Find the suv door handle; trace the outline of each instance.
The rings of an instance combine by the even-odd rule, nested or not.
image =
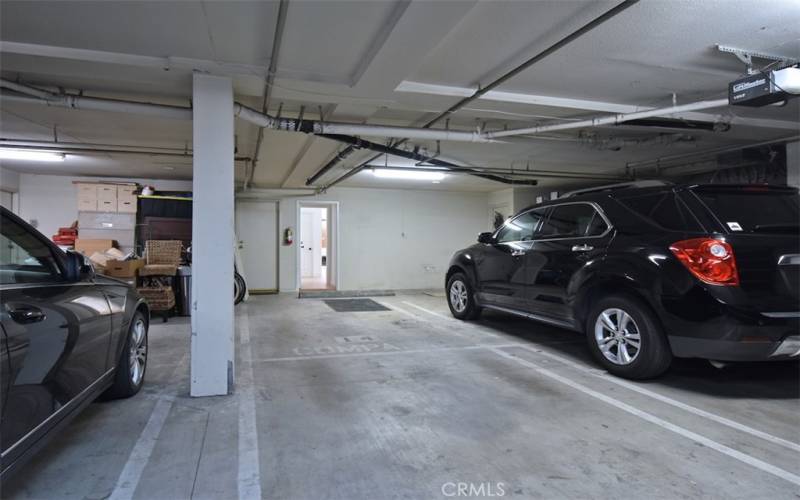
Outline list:
[[[33,306],[25,305],[19,304],[21,305],[8,305],[7,310],[12,319],[18,323],[23,324],[28,324],[43,321],[46,317],[43,311]]]
[[[575,245],[572,247],[572,251],[575,252],[584,252],[593,250],[595,248],[592,246],[584,244],[583,244],[581,245]]]
[[[525,252],[521,250],[516,250],[511,252],[511,255],[517,257],[517,256],[521,256],[525,254]]]

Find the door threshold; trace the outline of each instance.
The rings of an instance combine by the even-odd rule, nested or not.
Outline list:
[[[301,289],[298,293],[298,298],[345,298],[358,297],[381,296],[393,296],[396,294],[392,291],[382,290],[361,290],[349,291],[327,290],[315,290]]]

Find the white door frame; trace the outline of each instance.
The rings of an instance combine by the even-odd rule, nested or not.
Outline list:
[[[328,217],[328,254],[326,258],[327,262],[327,283],[334,290],[340,289],[339,229],[339,201],[306,201],[296,200],[296,212],[295,225],[297,229],[297,236],[294,243],[295,249],[296,287],[299,291],[302,285],[300,244],[301,234],[301,207],[329,208]]]
[[[19,215],[19,192],[6,189],[0,189],[0,191],[7,193],[11,196],[11,207],[6,207],[13,213]]]

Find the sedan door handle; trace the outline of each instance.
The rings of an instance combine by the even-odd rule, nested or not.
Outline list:
[[[575,245],[572,247],[572,251],[575,252],[584,252],[593,250],[595,248],[592,246],[584,244],[583,244],[581,245]]]
[[[25,305],[8,305],[7,308],[9,314],[14,321],[21,324],[29,324],[43,321],[46,317],[45,313],[41,310],[33,306]]]

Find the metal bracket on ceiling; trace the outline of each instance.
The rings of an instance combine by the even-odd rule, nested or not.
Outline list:
[[[748,74],[753,74],[759,71],[759,70],[753,68],[752,58],[781,62],[788,65],[798,62],[799,60],[779,55],[767,53],[759,51],[738,48],[720,44],[716,44],[718,51],[735,55],[738,59],[746,65]]]

